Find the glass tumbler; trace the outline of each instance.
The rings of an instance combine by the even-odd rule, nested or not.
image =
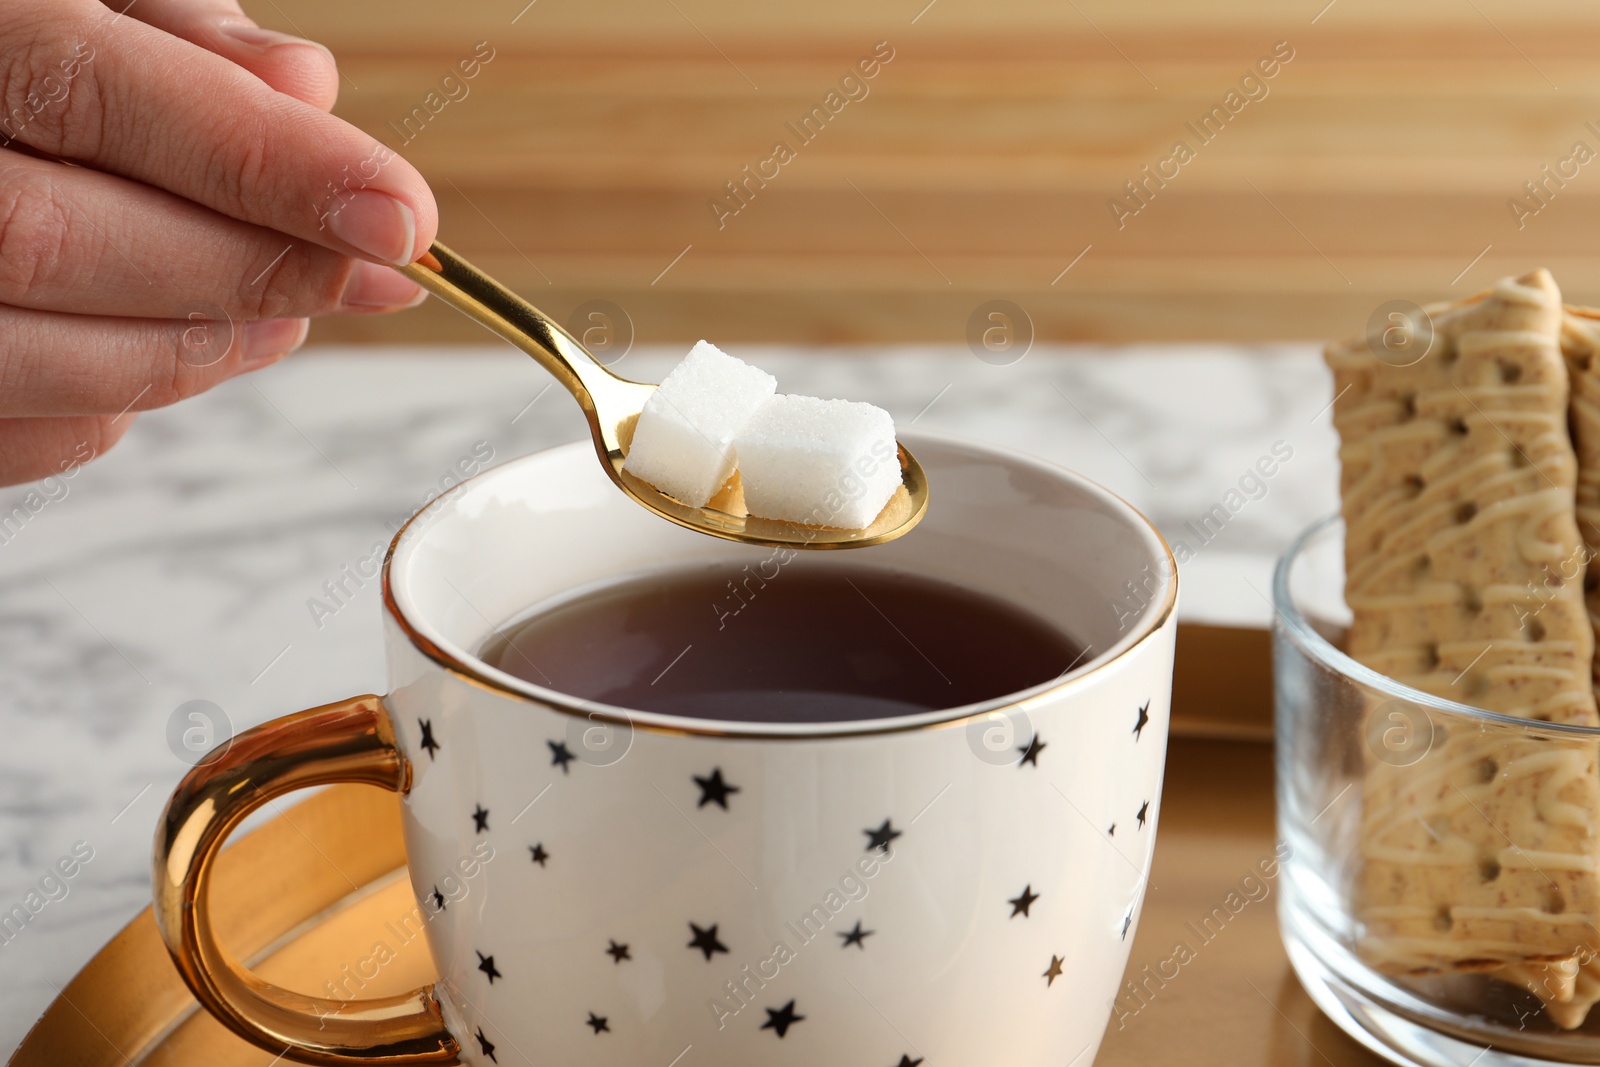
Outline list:
[[[1279,561],[1273,580],[1277,817],[1283,860],[1279,912],[1282,935],[1297,976],[1320,1008],[1358,1041],[1397,1064],[1487,1067],[1554,1062],[1600,1064],[1600,899],[1600,830],[1594,818],[1600,729],[1532,721],[1484,711],[1406,686],[1357,663],[1340,649],[1352,615],[1344,601],[1344,524],[1337,516],[1312,526]],[[1461,677],[1464,698],[1472,689],[1471,665]]]

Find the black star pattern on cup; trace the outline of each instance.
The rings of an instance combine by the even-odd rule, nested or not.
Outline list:
[[[437,885],[434,885],[431,896],[437,910],[441,912],[446,910],[446,900],[439,891]]]
[[[697,807],[703,807],[709,803],[715,802],[724,810],[728,810],[727,798],[732,794],[740,792],[740,788],[726,783],[719,768],[714,768],[709,777],[691,776],[702,792]]]
[[[429,752],[431,762],[435,757],[440,746],[433,736],[431,720],[423,720],[419,718],[418,721],[421,732],[419,747]]]
[[[608,1020],[607,1017],[600,1017],[591,1011],[586,1024],[593,1028],[595,1035],[605,1032],[609,1032]]]
[[[1028,744],[1017,749],[1022,755],[1017,765],[1020,767],[1031,763],[1034,767],[1038,768],[1038,756],[1047,745],[1035,734],[1030,740]]]
[[[695,936],[687,946],[693,949],[698,949],[703,952],[706,960],[710,961],[714,953],[720,952],[728,954],[729,950],[717,937],[718,924],[713,924],[704,929],[691,921],[689,924]]]
[[[471,816],[476,826],[475,833],[481,833],[485,832],[489,829],[488,822],[489,811],[480,805],[475,805],[475,809]]]
[[[773,1029],[779,1038],[783,1038],[790,1027],[799,1021],[803,1021],[806,1017],[795,1013],[795,1000],[792,999],[780,1009],[764,1009],[769,1017],[767,1022],[761,1025],[761,1029]]]
[[[564,774],[570,774],[569,765],[575,758],[564,741],[546,741],[552,753],[552,766],[560,766]]]
[[[620,944],[614,940],[609,940],[609,946],[605,952],[612,957],[615,963],[619,964],[626,960],[631,960],[631,956],[629,950],[629,946],[625,944]]]
[[[922,1057],[912,1059],[909,1055],[903,1054],[899,1062],[895,1067],[919,1067],[924,1061]]]
[[[1109,828],[1107,836],[1110,837],[1114,837],[1116,830],[1116,825],[1114,822]]]
[[[1142,739],[1142,730],[1149,722],[1148,710],[1150,702],[1147,700],[1143,706],[1138,711],[1138,719],[1132,731],[1137,741]]]
[[[862,922],[858,919],[853,929],[847,932],[836,932],[843,940],[842,948],[847,948],[853,945],[864,951],[864,938],[873,935],[875,931],[862,929]]]
[[[479,959],[478,969],[486,975],[491,986],[497,978],[503,978],[503,976],[496,968],[493,955],[485,956],[480,950],[477,954]]]
[[[488,1057],[493,1062],[498,1062],[494,1052],[495,1046],[484,1034],[481,1027],[476,1030],[475,1037],[480,1046],[481,1054]]]
[[[1038,900],[1041,894],[1031,893],[1031,883],[1024,888],[1020,895],[1007,901],[1013,908],[1010,918],[1016,918],[1019,914],[1026,918],[1031,917],[1030,909],[1034,902]]]
[[[1047,978],[1047,988],[1053,985],[1054,979],[1062,975],[1064,959],[1052,954],[1050,964],[1043,976]]]
[[[538,843],[533,846],[529,846],[532,862],[537,864],[542,867],[546,867],[546,862],[550,856],[541,843]]]
[[[1125,940],[1132,921],[1132,914],[1131,910],[1124,918],[1121,930],[1121,939]]]
[[[1142,831],[1147,820],[1147,815],[1150,801],[1144,801],[1138,811],[1136,817]]]
[[[891,824],[892,820],[886,818],[881,826],[877,830],[867,829],[862,830],[870,839],[865,851],[871,851],[875,850],[887,853],[893,840],[903,835],[903,831],[894,830]]]

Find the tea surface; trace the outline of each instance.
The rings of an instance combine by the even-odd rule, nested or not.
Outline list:
[[[721,567],[666,570],[601,588],[505,625],[480,653],[488,664],[544,687],[625,708],[728,721],[831,722],[893,717],[970,704],[1013,693],[1063,674],[1082,660],[1082,647],[1040,618],[992,597],[922,577],[883,569],[768,563],[765,573]]]

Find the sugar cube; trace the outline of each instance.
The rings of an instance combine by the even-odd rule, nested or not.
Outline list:
[[[663,381],[643,406],[623,468],[690,507],[704,506],[730,478],[736,466],[735,435],[762,403],[776,392],[776,378],[700,340]]]
[[[758,409],[735,438],[746,505],[751,515],[847,529],[862,529],[872,524],[901,483],[892,416],[880,408],[864,403],[777,393]]]

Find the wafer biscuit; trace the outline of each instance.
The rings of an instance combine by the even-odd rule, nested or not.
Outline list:
[[[1578,464],[1578,474],[1575,493],[1575,508],[1579,531],[1587,549],[1588,557],[1584,586],[1587,609],[1595,632],[1600,635],[1600,310],[1568,307],[1564,316],[1561,344],[1570,382],[1569,424]],[[1595,675],[1600,678],[1600,663]]]
[[[1545,1014],[1561,1028],[1569,1030],[1582,1026],[1594,1005],[1600,1002],[1600,960],[1589,953],[1549,963],[1509,964],[1494,973],[1495,977],[1527,989],[1541,1000]]]
[[[1540,999],[1547,1008],[1553,1004],[1570,1005],[1577,991],[1577,978],[1580,966],[1578,957],[1568,957],[1562,960],[1546,963],[1510,963],[1494,972],[1495,977],[1522,987]]]
[[[1327,348],[1336,388],[1335,422],[1341,436],[1341,486],[1346,527],[1346,598],[1354,616],[1346,647],[1354,658],[1417,689],[1508,715],[1562,723],[1600,725],[1589,680],[1594,641],[1578,579],[1586,560],[1572,508],[1578,468],[1566,428],[1567,376],[1558,345],[1562,318],[1559,291],[1542,270],[1458,304],[1430,308],[1434,335],[1424,357],[1405,367],[1381,360],[1365,338]],[[1376,748],[1364,775],[1359,948],[1370,963],[1400,972],[1497,968],[1511,961],[1560,961],[1595,939],[1600,889],[1593,824],[1600,813],[1600,785],[1593,746],[1549,744],[1512,733],[1435,730],[1424,758],[1401,767]],[[1379,719],[1395,710],[1381,704],[1369,713]]]
[[[1566,307],[1560,341],[1569,381],[1569,429],[1579,467],[1575,492],[1575,514],[1587,557],[1584,582],[1585,601],[1593,629],[1600,636],[1600,310]],[[1591,953],[1546,964],[1510,964],[1496,975],[1529,990],[1543,1002],[1548,1016],[1565,1029],[1581,1026],[1591,1008],[1600,998],[1600,960]],[[1600,639],[1596,642],[1596,658],[1600,660]],[[1593,676],[1600,681],[1600,661]]]
[[[1587,955],[1583,957],[1576,956],[1548,963],[1512,963],[1492,973],[1495,977],[1522,987],[1540,999],[1546,1016],[1563,1029],[1575,1029],[1583,1024],[1589,1012],[1600,999],[1600,959]]]
[[[1545,1013],[1563,1029],[1575,1029],[1583,1024],[1590,1010],[1600,999],[1600,962],[1592,959],[1574,968],[1574,990],[1566,1000],[1553,999],[1545,1001]]]

